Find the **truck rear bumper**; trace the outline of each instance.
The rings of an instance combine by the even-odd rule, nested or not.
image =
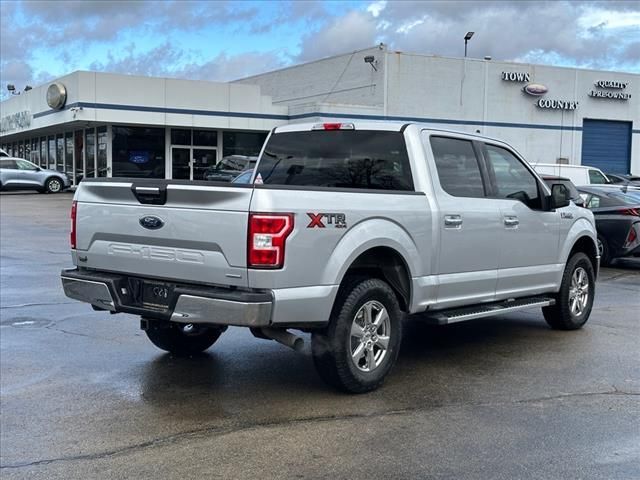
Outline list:
[[[68,297],[91,304],[97,308],[114,312],[121,312],[184,323],[197,323],[254,327],[270,326],[273,307],[273,294],[267,291],[253,291],[181,284],[170,285],[167,306],[153,306],[144,302],[139,291],[136,295],[136,285],[142,285],[143,279],[102,272],[87,272],[74,269],[62,271],[61,278],[64,291]]]

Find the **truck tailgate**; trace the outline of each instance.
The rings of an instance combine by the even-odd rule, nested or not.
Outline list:
[[[100,180],[82,181],[76,193],[77,209],[77,240],[76,259],[79,267],[165,279],[218,285],[247,286],[246,247],[248,213],[253,189],[243,185],[200,184],[168,180],[146,181],[123,179],[118,181]]]

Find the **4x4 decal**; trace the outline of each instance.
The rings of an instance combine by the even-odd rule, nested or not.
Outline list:
[[[331,225],[335,228],[347,228],[346,217],[345,213],[313,213],[307,212],[307,214],[311,220],[307,227],[308,228],[326,228],[325,222],[323,224],[323,218],[327,223],[327,225]]]

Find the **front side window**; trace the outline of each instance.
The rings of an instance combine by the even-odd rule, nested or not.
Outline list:
[[[485,192],[478,160],[471,141],[444,137],[431,137],[430,141],[441,187],[444,191],[453,196],[460,197],[485,197]]]
[[[607,179],[603,174],[596,170],[589,169],[589,175],[590,183],[593,184],[606,184],[610,183]]]
[[[258,165],[256,183],[283,185],[359,189],[374,189],[404,191],[414,191],[414,186],[405,143],[402,132],[354,130],[319,130],[315,131],[287,132],[274,134],[270,137]]]
[[[518,159],[509,151],[503,148],[491,145],[485,145],[487,165],[488,169],[495,179],[495,184],[496,190],[495,194],[497,198],[520,200],[531,208],[541,208],[541,200],[538,188],[538,183],[534,175],[526,168],[522,162]]]
[[[24,160],[16,160],[17,165],[19,170],[30,170],[32,171],[37,169],[38,167],[32,163],[28,161]]]

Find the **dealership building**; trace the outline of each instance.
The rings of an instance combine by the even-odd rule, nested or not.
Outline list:
[[[640,174],[640,75],[636,74],[495,61],[490,59],[452,58],[390,51],[383,45],[225,83],[135,76],[79,71],[8,98],[0,104],[1,129],[0,144],[9,154],[28,159],[39,165],[68,172],[75,182],[93,176],[171,178],[201,180],[207,170],[227,156],[256,156],[269,130],[280,125],[293,122],[380,120],[423,123],[433,128],[473,132],[504,140],[516,148],[530,163],[562,163],[592,165],[609,172]]]

